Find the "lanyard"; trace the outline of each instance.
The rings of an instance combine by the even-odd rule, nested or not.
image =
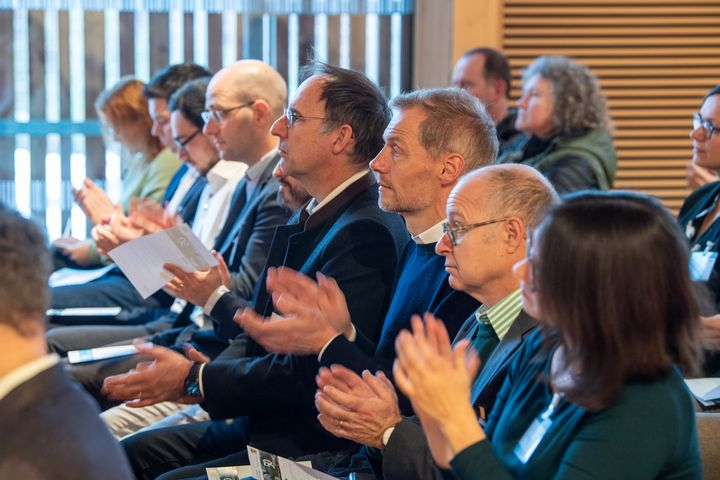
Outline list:
[[[546,409],[538,415],[538,417],[533,421],[520,439],[514,450],[514,454],[522,464],[526,464],[539,445],[552,424],[552,418],[562,397],[562,394],[554,393],[550,403]]]

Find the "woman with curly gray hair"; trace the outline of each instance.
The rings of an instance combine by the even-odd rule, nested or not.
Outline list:
[[[533,61],[523,73],[523,93],[517,102],[518,114],[515,126],[528,137],[514,148],[502,155],[499,161],[505,163],[522,163],[535,167],[547,177],[559,193],[585,189],[611,189],[616,169],[616,155],[610,134],[610,124],[605,100],[596,77],[585,67],[566,57],[560,56],[542,56]]]

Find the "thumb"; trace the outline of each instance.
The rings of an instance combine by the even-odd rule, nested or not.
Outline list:
[[[210,359],[211,358],[199,351],[190,344],[188,343],[183,344],[183,349],[187,358],[195,362],[206,363],[210,362]]]

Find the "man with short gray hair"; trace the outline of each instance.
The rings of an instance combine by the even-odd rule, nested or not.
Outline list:
[[[469,339],[480,356],[482,368],[472,387],[472,402],[481,420],[485,419],[495,402],[495,398],[510,365],[525,338],[534,330],[537,322],[522,310],[519,281],[513,274],[514,264],[525,260],[528,232],[541,221],[547,210],[558,199],[554,189],[541,174],[528,166],[504,164],[485,167],[469,173],[455,186],[448,199],[445,232],[435,250],[444,257],[450,284],[454,289],[465,292],[483,304],[462,326],[456,340]],[[402,480],[410,478],[428,480],[441,479],[429,449],[425,435],[416,418],[402,417],[398,395],[385,374],[373,375],[367,370],[360,376],[354,371],[337,364],[319,370],[316,403],[323,426],[337,435],[366,445],[365,453],[379,478]],[[348,469],[331,469],[331,475],[346,475],[359,463],[357,457]]]

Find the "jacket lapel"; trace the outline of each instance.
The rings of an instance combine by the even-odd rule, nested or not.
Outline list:
[[[537,324],[537,320],[531,317],[523,310],[521,311],[502,340],[491,355],[473,384],[471,399],[474,406],[487,385],[491,384],[493,379],[497,376],[499,372],[504,371],[509,361],[522,344],[524,338]]]

